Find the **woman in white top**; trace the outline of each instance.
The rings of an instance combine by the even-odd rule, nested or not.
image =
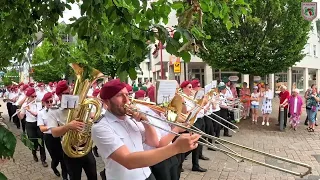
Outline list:
[[[262,125],[265,125],[265,121],[266,121],[266,125],[269,126],[269,115],[271,114],[272,110],[272,104],[273,94],[272,90],[269,89],[269,85],[267,83],[265,86],[265,91],[263,92],[261,92],[261,97],[263,97],[262,105],[262,109],[263,119]]]
[[[21,112],[18,115],[21,120],[26,114],[26,129],[28,138],[34,143],[34,146],[32,150],[34,161],[38,162],[38,158],[36,153],[38,148],[39,146],[40,148],[40,153],[42,164],[45,167],[49,166],[46,162],[46,156],[45,149],[43,141],[43,133],[42,133],[37,125],[37,120],[38,112],[41,108],[41,106],[38,106],[35,101],[36,96],[36,92],[34,88],[30,87],[27,91],[25,95],[26,95],[28,99],[23,104],[21,108]],[[39,144],[39,140],[41,140],[41,144]]]
[[[63,160],[63,152],[61,144],[61,138],[59,137],[53,137],[51,131],[51,129],[47,127],[48,122],[49,118],[53,118],[49,115],[52,113],[53,97],[52,93],[49,92],[45,94],[44,95],[42,99],[42,103],[45,107],[43,109],[39,111],[37,122],[37,124],[42,132],[44,133],[44,141],[47,149],[50,155],[52,160],[51,163],[51,167],[53,171],[56,176],[60,177],[60,173],[57,169],[57,167],[60,163],[62,171],[62,176],[64,180],[68,178],[67,169],[64,161]]]
[[[258,92],[258,88],[259,87],[255,86],[254,85],[253,92],[251,95],[251,101],[252,117],[252,123],[256,123],[255,124],[257,123],[258,115],[259,101],[260,93]]]

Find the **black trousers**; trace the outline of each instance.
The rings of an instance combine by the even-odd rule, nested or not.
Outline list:
[[[226,120],[230,122],[231,122],[229,116],[228,118],[228,113],[229,113],[228,109],[221,108],[220,112],[220,116]],[[228,135],[229,133],[229,129],[225,127],[224,128],[224,135]],[[228,127],[230,127],[230,125],[228,123],[224,122],[223,123],[224,125]]]
[[[79,158],[72,158],[68,157],[65,153],[63,156],[67,169],[70,179],[71,180],[81,180],[82,169],[84,169],[85,172],[88,180],[97,180],[97,176],[96,161],[93,155],[92,151],[90,151],[87,155]]]
[[[212,122],[213,126],[214,136],[219,138],[220,137],[221,125],[218,123],[214,121]],[[220,111],[215,111],[217,112],[212,112],[214,113],[210,116],[213,118],[217,121],[221,123],[222,121],[221,119],[216,116],[217,115],[221,117]],[[212,139],[208,139],[210,140],[208,141],[212,143]]]
[[[179,164],[178,160],[179,159],[175,156],[172,157],[167,159],[151,167],[152,174],[154,175],[155,179],[164,180],[179,180],[178,171]]]
[[[284,108],[284,128],[286,128],[288,115],[288,108]],[[280,125],[280,106],[279,109],[278,118],[278,122]]]
[[[36,156],[36,153],[39,146],[40,148],[40,152],[41,160],[43,163],[46,159],[45,146],[44,148],[43,133],[39,130],[41,129],[37,126],[37,122],[26,122],[26,129],[28,138],[34,143],[34,146],[32,152],[33,155]],[[39,144],[39,139],[41,139],[41,144]]]
[[[61,138],[59,137],[57,138],[52,136],[52,134],[45,134],[44,132],[44,139],[46,147],[50,155],[52,160],[51,163],[51,167],[52,169],[56,169],[59,164],[60,163],[62,171],[62,177],[66,179],[68,177],[67,170],[65,163],[63,159],[63,152],[61,144]]]
[[[203,146],[201,145],[197,145],[199,146],[195,149],[186,153],[185,156],[186,158],[191,152],[192,154],[192,162],[193,168],[197,168],[200,167],[199,164],[199,158],[202,154]],[[204,118],[198,118],[196,122],[194,124],[195,127],[204,132],[205,130],[205,125]],[[201,139],[200,140],[201,142]]]
[[[12,117],[12,103],[11,102],[7,102],[6,105],[9,117],[9,121],[11,121]]]
[[[157,180],[153,174],[152,172],[150,175],[146,180]]]

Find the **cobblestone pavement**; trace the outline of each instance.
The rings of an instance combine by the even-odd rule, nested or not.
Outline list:
[[[252,125],[250,120],[243,120],[238,124],[240,129],[238,133],[234,134],[232,138],[223,138],[249,147],[250,147],[280,156],[285,157],[311,165],[313,169],[312,174],[303,179],[313,180],[320,179],[320,141],[319,137],[320,127],[313,133],[306,132],[306,126],[301,123],[296,132],[288,128],[285,132],[279,132],[279,127],[275,126],[276,122],[276,118],[278,111],[275,106],[272,116],[272,121],[269,127],[261,126],[261,118],[258,125]],[[200,166],[209,170],[205,173],[191,172],[191,156],[185,161],[184,166],[185,172],[182,173],[181,179],[186,180],[213,180],[217,179],[222,180],[282,180],[301,180],[300,178],[248,162],[237,163],[223,153],[208,151],[204,148],[203,154],[211,159],[207,161],[200,160]],[[31,152],[18,139],[15,155],[14,154],[15,162],[11,160],[0,164],[0,172],[4,173],[9,179],[16,180],[59,179],[53,173],[50,167],[46,168],[42,167],[41,162],[34,163]],[[270,158],[268,158],[237,148],[233,148],[239,153],[248,157],[295,171],[299,171],[303,172],[305,169]],[[4,117],[8,120],[5,105],[1,100],[0,112],[4,112]],[[20,131],[15,128],[12,123],[8,123],[11,130],[19,137]],[[97,160],[97,167],[98,171],[103,170],[103,163],[99,157]],[[50,165],[50,157],[47,153],[47,161]],[[304,114],[301,119],[306,119]],[[275,104],[279,101],[276,98]]]

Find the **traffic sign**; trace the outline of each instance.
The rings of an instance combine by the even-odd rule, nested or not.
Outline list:
[[[174,65],[174,73],[180,73],[181,71],[181,63],[179,62],[175,62]]]

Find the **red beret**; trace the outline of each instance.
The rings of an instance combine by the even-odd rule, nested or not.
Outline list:
[[[50,81],[48,85],[51,87],[53,87],[53,83],[51,82]]]
[[[198,86],[200,82],[198,81],[200,80],[192,80],[191,84],[193,88],[199,87]]]
[[[44,102],[53,97],[53,94],[50,92],[48,92],[43,96],[42,101]]]
[[[138,90],[140,91],[135,92],[135,99],[142,98],[144,98],[146,94],[147,93],[143,90]]]
[[[34,86],[34,83],[29,83],[29,86],[32,87]]]
[[[56,93],[57,95],[61,95],[63,91],[67,90],[68,88],[67,81],[66,80],[62,80],[58,82],[56,89]]]
[[[148,92],[148,97],[149,97],[151,102],[155,102],[155,88],[151,88]]]
[[[29,87],[26,83],[24,86],[23,84],[22,91],[24,91]]]
[[[128,91],[129,92],[133,90],[132,86],[128,84],[126,84],[126,87]]]
[[[19,85],[19,87],[25,84],[22,82],[20,82]]]
[[[37,86],[39,87],[44,86],[44,83],[38,83]]]
[[[26,96],[29,97],[36,92],[34,88],[32,87],[30,87],[27,89]]]
[[[97,97],[97,96],[100,92],[100,89],[95,89],[92,94],[92,96]]]
[[[114,96],[120,91],[127,86],[126,85],[126,84],[122,82],[118,79],[115,79],[111,80],[109,82],[105,83],[100,92],[100,98],[104,100],[106,100],[110,99]]]
[[[180,88],[184,88],[188,86],[188,85],[192,83],[189,81],[185,81],[181,83]]]

